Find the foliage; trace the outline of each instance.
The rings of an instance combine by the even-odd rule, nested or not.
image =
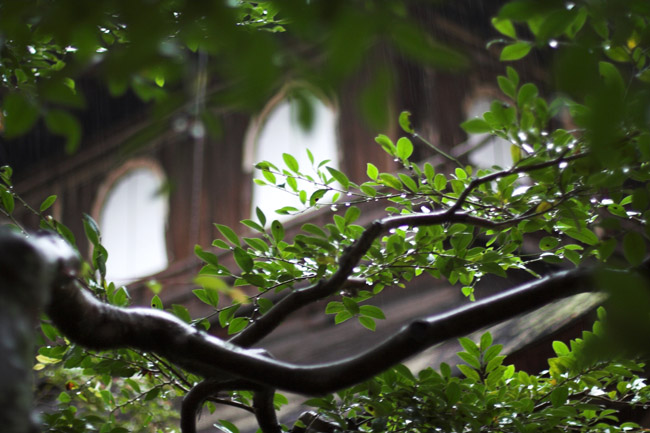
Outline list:
[[[626,358],[596,350],[617,343],[624,350],[648,347],[648,328],[646,283],[628,272],[646,259],[650,197],[649,67],[650,11],[646,1],[628,1],[624,9],[615,1],[540,2],[519,0],[507,2],[491,23],[505,38],[496,41],[503,62],[518,61],[538,49],[552,58],[555,94],[523,81],[510,63],[497,81],[503,95],[484,115],[461,125],[470,134],[490,134],[512,142],[512,167],[469,167],[441,152],[452,172],[410,159],[416,146],[430,145],[411,125],[405,112],[398,119],[404,135],[395,140],[380,134],[376,143],[402,166],[397,173],[380,172],[372,163],[367,165],[368,180],[360,184],[309,154],[311,167],[301,167],[293,156],[284,154],[284,168],[260,161],[258,183],[283,190],[298,197],[304,208],[282,207],[278,214],[296,214],[316,207],[332,210],[332,222],[321,227],[308,223],[290,240],[282,223],[258,211],[255,219],[241,221],[254,235],[240,238],[232,228],[217,224],[221,237],[212,246],[233,255],[237,268],[224,267],[221,257],[197,245],[196,254],[205,264],[197,277],[196,298],[214,308],[220,326],[236,339],[249,331],[275,308],[269,294],[310,287],[345,275],[344,291],[333,293],[325,311],[338,323],[353,319],[372,331],[385,314],[372,301],[387,286],[401,286],[425,273],[460,286],[463,294],[473,301],[478,284],[487,274],[506,278],[510,270],[524,270],[537,277],[536,265],[542,262],[559,267],[601,266],[605,271],[595,284],[611,294],[609,329],[598,323],[569,347],[556,341],[548,374],[532,375],[508,367],[486,333],[478,344],[464,338],[458,377],[447,365],[413,374],[401,365],[390,369],[376,378],[330,396],[307,401],[342,430],[373,431],[458,431],[477,430],[520,431],[622,431],[637,427],[616,417],[620,407],[647,403],[648,393],[635,352]],[[303,39],[326,52],[332,66],[323,70],[327,85],[314,79],[319,88],[337,84],[349,72],[343,58],[363,49],[368,39],[386,30],[388,16],[401,10],[398,5],[386,9],[364,2],[335,17],[325,40],[310,40],[308,28],[322,5],[311,8],[296,2],[277,12],[273,3],[241,2],[237,8],[215,3],[213,11],[196,10],[188,3],[169,1],[161,3],[151,32],[140,32],[138,2],[115,2],[107,15],[104,2],[88,3],[88,21],[82,21],[75,32],[46,26],[48,13],[69,24],[68,2],[25,2],[13,8],[27,25],[2,23],[5,34],[3,58],[5,134],[11,138],[30,129],[42,114],[51,131],[65,135],[71,150],[79,140],[79,126],[65,109],[83,104],[70,76],[94,62],[106,64],[106,82],[117,95],[130,86],[142,99],[164,103],[174,92],[160,91],[183,78],[184,61],[198,50],[215,58],[215,76],[222,80],[241,79],[208,102],[254,106],[281,80],[288,65],[319,67],[298,56],[293,43]],[[45,318],[37,366],[44,382],[53,384],[59,407],[44,417],[50,431],[167,431],[173,410],[168,401],[187,392],[199,379],[152,355],[125,349],[107,353],[89,352],[68,342]],[[107,253],[95,223],[86,216],[86,235],[94,248],[83,277],[88,288],[99,298],[116,306],[129,305],[128,291],[104,280]],[[406,18],[384,35],[405,52],[452,67],[462,66],[463,59],[436,45],[413,45]],[[361,257],[351,258],[345,253],[366,239],[367,228],[359,224],[363,202],[384,202],[390,231],[372,239]],[[17,202],[28,207],[11,187],[11,169],[2,168],[0,190],[2,212],[10,219]],[[52,196],[32,211],[42,218],[43,227],[58,232],[74,245],[73,233],[46,213],[57,197]],[[209,329],[208,318],[191,318],[183,305],[164,306],[156,294],[151,306],[169,311],[200,329]],[[230,404],[250,408],[252,393],[234,391],[226,398]],[[208,18],[243,25],[226,27],[231,34],[217,34],[204,24]],[[256,47],[249,56],[240,56],[242,49],[228,44],[235,39]],[[250,76],[272,63],[275,57],[283,60],[262,78]],[[274,36],[288,31],[286,44],[279,44]],[[245,303],[253,304],[250,315],[240,314]],[[307,193],[304,183],[316,186],[315,192]],[[359,20],[360,13],[372,13],[372,18]],[[611,276],[623,269],[623,281]],[[130,66],[118,72],[116,62]],[[321,200],[333,191],[331,203]]]
[[[636,423],[619,421],[614,404],[643,406],[649,397],[650,388],[639,374],[643,369],[643,364],[627,361],[586,365],[580,361],[580,349],[586,339],[598,339],[599,321],[594,326],[595,333],[585,331],[582,339],[571,341],[571,351],[563,342],[555,342],[553,346],[558,357],[549,359],[549,372],[541,375],[532,375],[503,364],[505,356],[500,355],[501,345],[491,345],[492,339],[490,333],[483,333],[478,344],[467,338],[459,339],[464,351],[457,353],[463,362],[457,366],[462,375],[455,374],[451,367],[443,362],[439,372],[427,367],[415,376],[405,365],[398,365],[369,381],[328,397],[310,399],[305,403],[319,409],[320,414],[344,431],[384,432],[393,431],[427,432],[432,431],[459,432],[472,431],[535,432],[576,430],[585,431],[624,431],[640,428]]]

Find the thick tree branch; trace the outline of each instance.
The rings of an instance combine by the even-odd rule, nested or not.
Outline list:
[[[62,332],[75,342],[94,349],[110,349],[128,347],[156,353],[196,374],[215,379],[240,378],[269,387],[309,395],[329,393],[366,380],[428,347],[448,339],[466,335],[484,327],[535,309],[551,301],[593,289],[588,269],[560,273],[510,290],[496,296],[432,317],[414,321],[381,344],[363,354],[338,362],[308,366],[295,365],[267,358],[257,351],[243,349],[197,330],[173,316],[162,311],[138,308],[122,309],[101,303],[72,283],[56,287],[47,312]]]

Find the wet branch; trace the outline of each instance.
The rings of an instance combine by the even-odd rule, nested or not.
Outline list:
[[[211,397],[223,391],[242,390],[247,390],[254,391],[253,405],[254,409],[253,412],[263,433],[280,433],[281,429],[278,422],[273,402],[274,390],[263,387],[256,383],[244,380],[230,380],[206,379],[193,387],[184,397],[181,408],[181,418],[180,425],[182,433],[196,433],[196,417],[202,407],[203,403]]]
[[[241,347],[251,347],[273,331],[291,314],[297,310],[316,301],[326,298],[336,293],[343,288],[351,277],[353,270],[370,248],[375,240],[390,230],[403,226],[419,227],[450,223],[461,223],[484,228],[494,229],[513,225],[537,215],[527,215],[506,220],[493,220],[479,217],[452,208],[429,213],[394,216],[375,221],[369,225],[358,239],[344,251],[339,260],[339,268],[330,278],[321,280],[311,286],[297,290],[288,295],[276,304],[266,313],[241,332],[228,341]]]
[[[470,333],[487,326],[538,308],[551,301],[593,289],[591,282],[591,270],[576,270],[559,273],[515,288],[493,297],[438,315],[414,321],[380,344],[366,352],[351,358],[331,363],[304,366],[282,362],[263,356],[259,351],[243,349],[193,328],[172,315],[162,311],[138,308],[118,308],[99,302],[72,283],[57,287],[47,312],[58,328],[73,341],[90,348],[104,350],[125,347],[156,353],[193,373],[217,380],[241,379],[267,387],[308,395],[319,395],[345,388],[365,380],[435,344]]]

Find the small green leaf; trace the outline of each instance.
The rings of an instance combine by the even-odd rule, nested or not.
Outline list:
[[[41,213],[42,212],[43,212],[50,208],[54,203],[56,201],[57,197],[56,195],[51,195],[45,199],[41,204],[39,209]]]
[[[84,213],[83,216],[83,225],[86,236],[91,243],[95,246],[100,245],[100,234],[98,226],[94,219],[88,214]]]
[[[34,103],[24,95],[19,93],[10,93],[4,97],[3,108],[6,115],[4,126],[4,133],[7,138],[13,138],[27,132],[35,123],[39,116],[38,109]]]
[[[564,405],[567,401],[568,395],[569,395],[569,391],[568,387],[564,386],[559,386],[552,391],[550,396],[550,400],[554,408],[555,407],[559,407]]]
[[[371,163],[367,163],[367,174],[370,179],[377,180],[378,174],[379,173],[378,169],[375,165]]]
[[[239,332],[243,330],[249,323],[249,319],[246,317],[238,317],[231,320],[228,326],[228,334],[231,335]]]
[[[359,307],[359,311],[362,316],[366,316],[371,317],[377,319],[382,319],[382,320],[386,318],[382,310],[379,308],[375,306],[369,305],[364,305]]]
[[[289,169],[295,173],[299,172],[299,165],[296,159],[291,155],[287,153],[282,153],[282,157],[286,165]]]
[[[435,176],[434,181],[434,187],[437,191],[441,191],[445,189],[447,182],[447,180],[443,173],[439,173]]]
[[[330,301],[326,307],[325,312],[327,314],[336,314],[342,311],[346,311],[344,306],[341,302],[337,301],[332,301],[331,303]]]
[[[566,235],[589,245],[596,245],[599,241],[598,236],[588,228],[584,227],[580,229],[570,229],[563,231]]]
[[[397,143],[396,152],[396,156],[402,160],[406,160],[410,157],[413,152],[413,145],[410,139],[405,137],[401,137]]]
[[[512,24],[511,20],[497,17],[492,17],[492,23],[493,27],[502,34],[509,37],[513,39],[517,38],[516,32],[513,24]]]
[[[285,233],[284,228],[281,222],[277,220],[274,220],[271,225],[271,229],[272,235],[275,241],[278,242],[282,241],[284,237]]]
[[[554,237],[548,236],[543,238],[542,238],[539,243],[539,247],[542,251],[546,251],[556,248],[559,243],[558,239]]]
[[[467,133],[474,134],[478,134],[487,133],[492,131],[492,127],[484,119],[476,117],[476,118],[470,119],[464,122],[460,125]]]
[[[358,219],[361,213],[361,212],[358,207],[354,206],[352,206],[347,209],[345,214],[344,217],[346,224],[348,225],[352,223]]]
[[[174,315],[182,320],[188,324],[192,322],[192,320],[188,310],[185,306],[177,304],[172,304],[172,311]]]
[[[516,99],[516,86],[507,78],[503,76],[498,76],[497,81],[500,88],[505,95],[513,99]]]
[[[412,134],[415,132],[413,128],[412,127],[410,120],[411,113],[408,111],[402,111],[399,116],[399,118],[398,122],[403,131]]]
[[[366,328],[372,331],[375,331],[376,327],[376,323],[375,322],[371,317],[363,316],[359,316],[358,319],[359,323]]]
[[[221,224],[217,224],[215,223],[214,225],[219,231],[228,241],[234,245],[239,246],[240,242],[238,237],[234,231],[229,227]]]
[[[253,269],[254,265],[254,261],[246,251],[240,247],[236,246],[233,251],[235,260],[240,269],[245,272],[249,272]]]
[[[387,173],[381,173],[379,174],[380,182],[383,184],[397,190],[402,190],[402,184],[399,179],[394,176],[394,175]]]
[[[486,351],[492,344],[493,339],[490,333],[491,332],[486,332],[481,336],[480,341],[480,350],[482,351]]]
[[[152,298],[150,303],[151,307],[157,309],[162,310],[163,308],[163,304],[159,296],[158,295],[154,295]]]
[[[419,192],[418,191],[418,187],[415,181],[409,176],[403,173],[398,173],[399,178],[404,185],[411,191],[415,193]]]
[[[328,166],[327,169],[335,180],[339,183],[340,183],[343,189],[346,190],[349,188],[350,182],[346,175],[339,171],[333,168]]]
[[[526,56],[530,51],[532,47],[529,42],[516,42],[511,44],[504,47],[501,53],[500,58],[501,61],[513,61],[518,60]]]
[[[476,357],[480,357],[480,350],[478,346],[470,339],[465,337],[461,337],[460,339],[459,337],[459,342],[465,351],[472,355]]]
[[[195,255],[200,259],[206,263],[214,266],[217,267],[219,266],[218,260],[216,255],[210,252],[207,252],[202,249],[200,245],[195,245],[194,250]]]
[[[6,212],[10,214],[13,212],[15,205],[15,201],[12,193],[5,189],[1,189],[0,192],[2,203],[3,206]]]
[[[379,134],[375,139],[376,142],[381,145],[381,147],[390,155],[395,157],[396,149],[390,138],[385,135],[381,134]]]

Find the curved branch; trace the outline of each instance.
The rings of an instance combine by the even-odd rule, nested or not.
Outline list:
[[[297,290],[286,296],[265,314],[257,319],[243,331],[233,337],[228,341],[241,347],[250,347],[268,335],[282,323],[289,315],[302,307],[332,295],[342,289],[352,274],[354,269],[372,245],[375,240],[392,229],[404,226],[418,227],[449,223],[461,223],[486,228],[498,228],[516,224],[535,215],[531,215],[500,221],[495,221],[475,216],[465,212],[459,212],[451,209],[428,213],[421,213],[388,217],[371,223],[354,243],[345,250],[339,260],[339,268],[330,278],[322,280],[311,286]]]
[[[73,341],[92,349],[109,349],[129,347],[158,354],[196,374],[217,380],[240,378],[268,387],[308,395],[326,394],[366,380],[428,347],[451,338],[462,336],[487,326],[535,309],[551,301],[593,289],[590,270],[576,270],[559,273],[521,286],[484,300],[438,315],[414,321],[375,348],[351,358],[331,363],[305,366],[282,362],[263,356],[259,351],[243,349],[193,328],[170,314],[157,310],[138,308],[123,309],[101,303],[72,283],[56,287],[47,312],[60,330]]]
[[[196,433],[196,417],[204,402],[211,397],[222,391],[237,390],[249,390],[254,391],[253,405],[256,418],[263,433],[280,433],[280,429],[273,404],[274,391],[252,382],[245,380],[230,380],[206,379],[193,387],[184,397],[181,407],[181,418],[180,425],[182,433]]]
[[[277,416],[274,405],[274,400],[275,390],[268,388],[262,389],[254,393],[253,402],[253,406],[255,410],[255,415],[259,426],[263,433],[282,433],[282,430],[278,422]]]
[[[471,193],[473,191],[479,186],[485,183],[493,181],[503,177],[521,173],[527,173],[556,165],[585,157],[588,153],[582,153],[566,157],[566,151],[558,157],[552,160],[546,161],[538,164],[514,166],[510,169],[497,172],[478,178],[473,179],[461,193],[454,204],[449,210],[453,212],[461,208]]]

